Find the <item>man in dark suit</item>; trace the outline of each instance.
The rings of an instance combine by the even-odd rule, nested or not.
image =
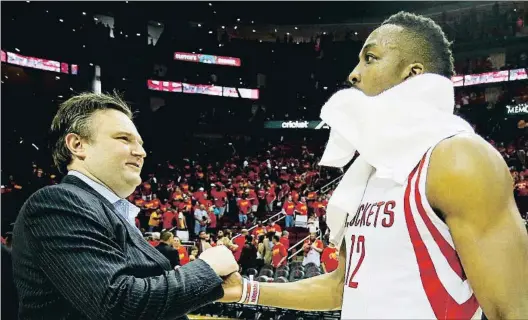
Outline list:
[[[180,265],[179,252],[175,249],[173,247],[174,236],[171,232],[165,231],[161,233],[160,242],[156,248],[160,253],[168,259],[173,269]]]
[[[142,139],[133,123],[131,109],[118,96],[86,93],[70,98],[60,106],[51,126],[51,136],[53,159],[58,169],[67,174],[60,184],[43,188],[34,193],[23,206],[14,225],[12,252],[14,279],[20,302],[19,319],[167,319],[184,318],[190,311],[223,297],[234,301],[240,298],[240,285],[228,280],[236,275],[238,267],[231,253],[225,247],[211,248],[194,261],[174,271],[166,258],[146,242],[134,224],[134,219],[140,209],[125,200],[141,182],[140,173],[146,153],[142,146]]]

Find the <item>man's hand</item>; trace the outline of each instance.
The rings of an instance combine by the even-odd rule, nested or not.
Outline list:
[[[206,250],[198,257],[207,263],[215,272],[218,276],[223,277],[231,274],[238,271],[239,267],[232,253],[227,247],[223,246],[217,246]]]
[[[222,285],[224,292],[224,296],[217,301],[227,303],[238,302],[241,298],[243,289],[242,284],[243,286],[243,279],[239,273],[236,272],[231,274],[224,279],[224,283]]]

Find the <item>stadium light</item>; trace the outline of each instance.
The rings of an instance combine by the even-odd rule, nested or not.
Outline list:
[[[240,22],[240,18],[237,18],[237,22]]]
[[[225,26],[221,26],[222,29],[225,29]]]
[[[93,18],[95,19],[93,20],[98,21],[98,18],[96,17]]]
[[[213,31],[211,30],[210,29],[209,34],[213,34]]]
[[[355,35],[358,35],[358,32],[354,32]]]
[[[254,29],[251,31],[254,33],[257,31]]]
[[[82,12],[82,15],[86,15],[86,12]]]
[[[234,26],[235,31],[237,28],[237,26]]]
[[[21,51],[17,48],[14,49],[18,52],[19,52]]]
[[[59,19],[59,23],[60,21],[61,23],[65,21],[63,19]]]
[[[198,24],[198,27],[201,27],[201,24]]]
[[[298,27],[294,27],[295,30],[298,30]]]
[[[139,33],[135,34],[138,36],[141,36],[141,34]]]

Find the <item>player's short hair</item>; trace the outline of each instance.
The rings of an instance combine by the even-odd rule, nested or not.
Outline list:
[[[96,111],[112,109],[125,113],[132,120],[133,114],[129,106],[122,99],[116,91],[112,94],[84,93],[74,96],[62,103],[52,121],[50,132],[50,142],[54,164],[61,173],[65,174],[68,166],[72,160],[72,155],[66,144],[65,138],[67,134],[74,133],[85,139],[91,139],[92,135],[90,123],[91,117]]]
[[[427,72],[438,74],[450,78],[455,74],[454,69],[454,60],[451,48],[452,43],[448,41],[445,34],[439,25],[430,18],[415,14],[401,11],[389,17],[380,25],[385,25],[389,24],[401,26],[411,35],[414,42],[414,46],[410,52],[419,54],[424,61]]]
[[[275,241],[280,242],[280,237],[278,235],[274,235],[273,238]]]

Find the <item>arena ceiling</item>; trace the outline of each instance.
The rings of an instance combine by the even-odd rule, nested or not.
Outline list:
[[[416,2],[406,1],[255,1],[151,1],[105,1],[83,2],[65,2],[31,1],[29,6],[26,1],[2,2],[2,19],[17,11],[48,8],[55,13],[67,16],[70,12],[75,15],[80,11],[94,12],[116,16],[121,14],[137,16],[145,19],[166,22],[173,20],[182,20],[198,22],[213,22],[219,25],[229,25],[240,24],[245,25],[278,24],[324,24],[346,22],[359,22],[364,19],[384,18],[401,10],[420,12],[431,10],[441,11],[442,7],[474,5],[478,2],[462,1],[420,1]]]

